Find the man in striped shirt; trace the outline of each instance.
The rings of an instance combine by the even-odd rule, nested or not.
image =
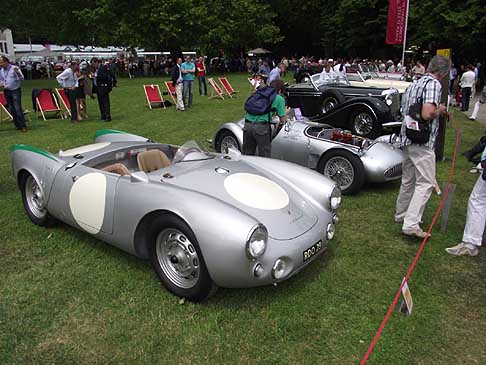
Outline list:
[[[401,146],[404,153],[404,159],[402,167],[402,178],[400,190],[396,203],[395,222],[402,224],[402,233],[407,236],[423,238],[427,235],[419,225],[422,220],[423,212],[435,185],[435,154],[434,150],[439,127],[438,117],[446,112],[446,107],[440,103],[441,93],[441,86],[440,81],[449,73],[450,65],[450,60],[442,56],[435,56],[430,62],[425,76],[416,81],[406,89],[402,102],[402,110],[403,120],[400,135]],[[421,115],[423,120],[430,124],[430,138],[425,144],[414,144],[406,135],[407,123],[410,119],[409,110],[412,105],[418,103],[422,99]]]

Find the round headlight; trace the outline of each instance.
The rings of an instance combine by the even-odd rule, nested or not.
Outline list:
[[[264,225],[259,224],[254,228],[250,234],[246,244],[246,251],[249,258],[253,260],[263,255],[266,249],[268,238],[268,234],[267,230]]]
[[[329,198],[330,206],[331,209],[334,210],[338,209],[341,203],[341,193],[340,189],[336,186],[333,190]]]
[[[330,223],[329,223],[326,230],[326,235],[328,240],[332,240],[334,236],[335,232],[335,228],[334,224]]]
[[[272,275],[274,278],[274,279],[278,280],[282,279],[285,275],[286,265],[287,267],[286,261],[280,258],[276,260],[272,268]]]

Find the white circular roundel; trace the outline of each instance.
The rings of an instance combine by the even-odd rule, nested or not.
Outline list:
[[[100,149],[101,149],[111,144],[109,143],[111,142],[103,142],[101,143],[97,143],[86,145],[60,152],[59,156],[63,157],[67,157],[90,152]]]
[[[229,195],[241,203],[253,208],[265,210],[276,210],[286,207],[289,203],[289,197],[286,191],[276,183],[262,176],[246,173],[237,173],[227,177],[224,182],[224,186]]]
[[[69,205],[73,216],[77,224],[81,226],[86,231],[92,234],[97,234],[101,229],[103,223],[105,210],[106,188],[106,177],[101,173],[90,173],[80,177],[79,179],[75,181],[71,189],[69,197]]]

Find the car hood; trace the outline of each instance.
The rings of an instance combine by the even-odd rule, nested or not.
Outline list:
[[[287,240],[300,236],[312,228],[318,222],[318,215],[312,204],[276,176],[260,170],[244,161],[244,155],[241,160],[226,159],[221,154],[213,159],[202,161],[182,162],[163,170],[162,182],[202,193],[223,201],[243,211],[265,225],[271,238],[278,240]]]
[[[352,81],[349,83],[353,86],[359,86],[363,87],[364,86],[385,89],[391,88],[398,89],[399,93],[403,93],[410,84],[409,82],[399,80],[385,79],[368,79],[363,82],[357,81]]]

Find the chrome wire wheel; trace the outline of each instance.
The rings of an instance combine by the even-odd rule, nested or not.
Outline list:
[[[200,276],[200,260],[197,254],[195,247],[185,235],[179,230],[171,228],[163,229],[157,236],[156,241],[156,255],[161,269],[167,278],[172,283],[180,288],[189,289],[196,285]]]
[[[230,135],[226,135],[222,138],[221,143],[221,145],[220,150],[221,148],[221,153],[228,153],[228,150],[231,148],[238,150],[239,150],[239,145],[237,141],[234,136]]]
[[[27,205],[30,211],[36,218],[41,219],[45,218],[47,214],[47,211],[45,207],[45,200],[44,195],[42,190],[39,186],[36,180],[30,175],[26,178],[25,187],[25,196]]]
[[[345,190],[349,188],[352,184],[354,180],[355,176],[355,171],[350,161],[342,156],[336,156],[329,159],[325,165],[324,168],[323,174],[331,179],[337,183],[341,190]]]
[[[339,103],[337,99],[335,97],[331,96],[324,98],[324,100],[322,106],[322,112],[324,113],[328,113],[333,110],[337,107]]]
[[[373,118],[370,114],[365,112],[361,112],[356,115],[353,120],[354,130],[355,128],[356,133],[362,136],[367,136],[372,132],[373,128]]]

